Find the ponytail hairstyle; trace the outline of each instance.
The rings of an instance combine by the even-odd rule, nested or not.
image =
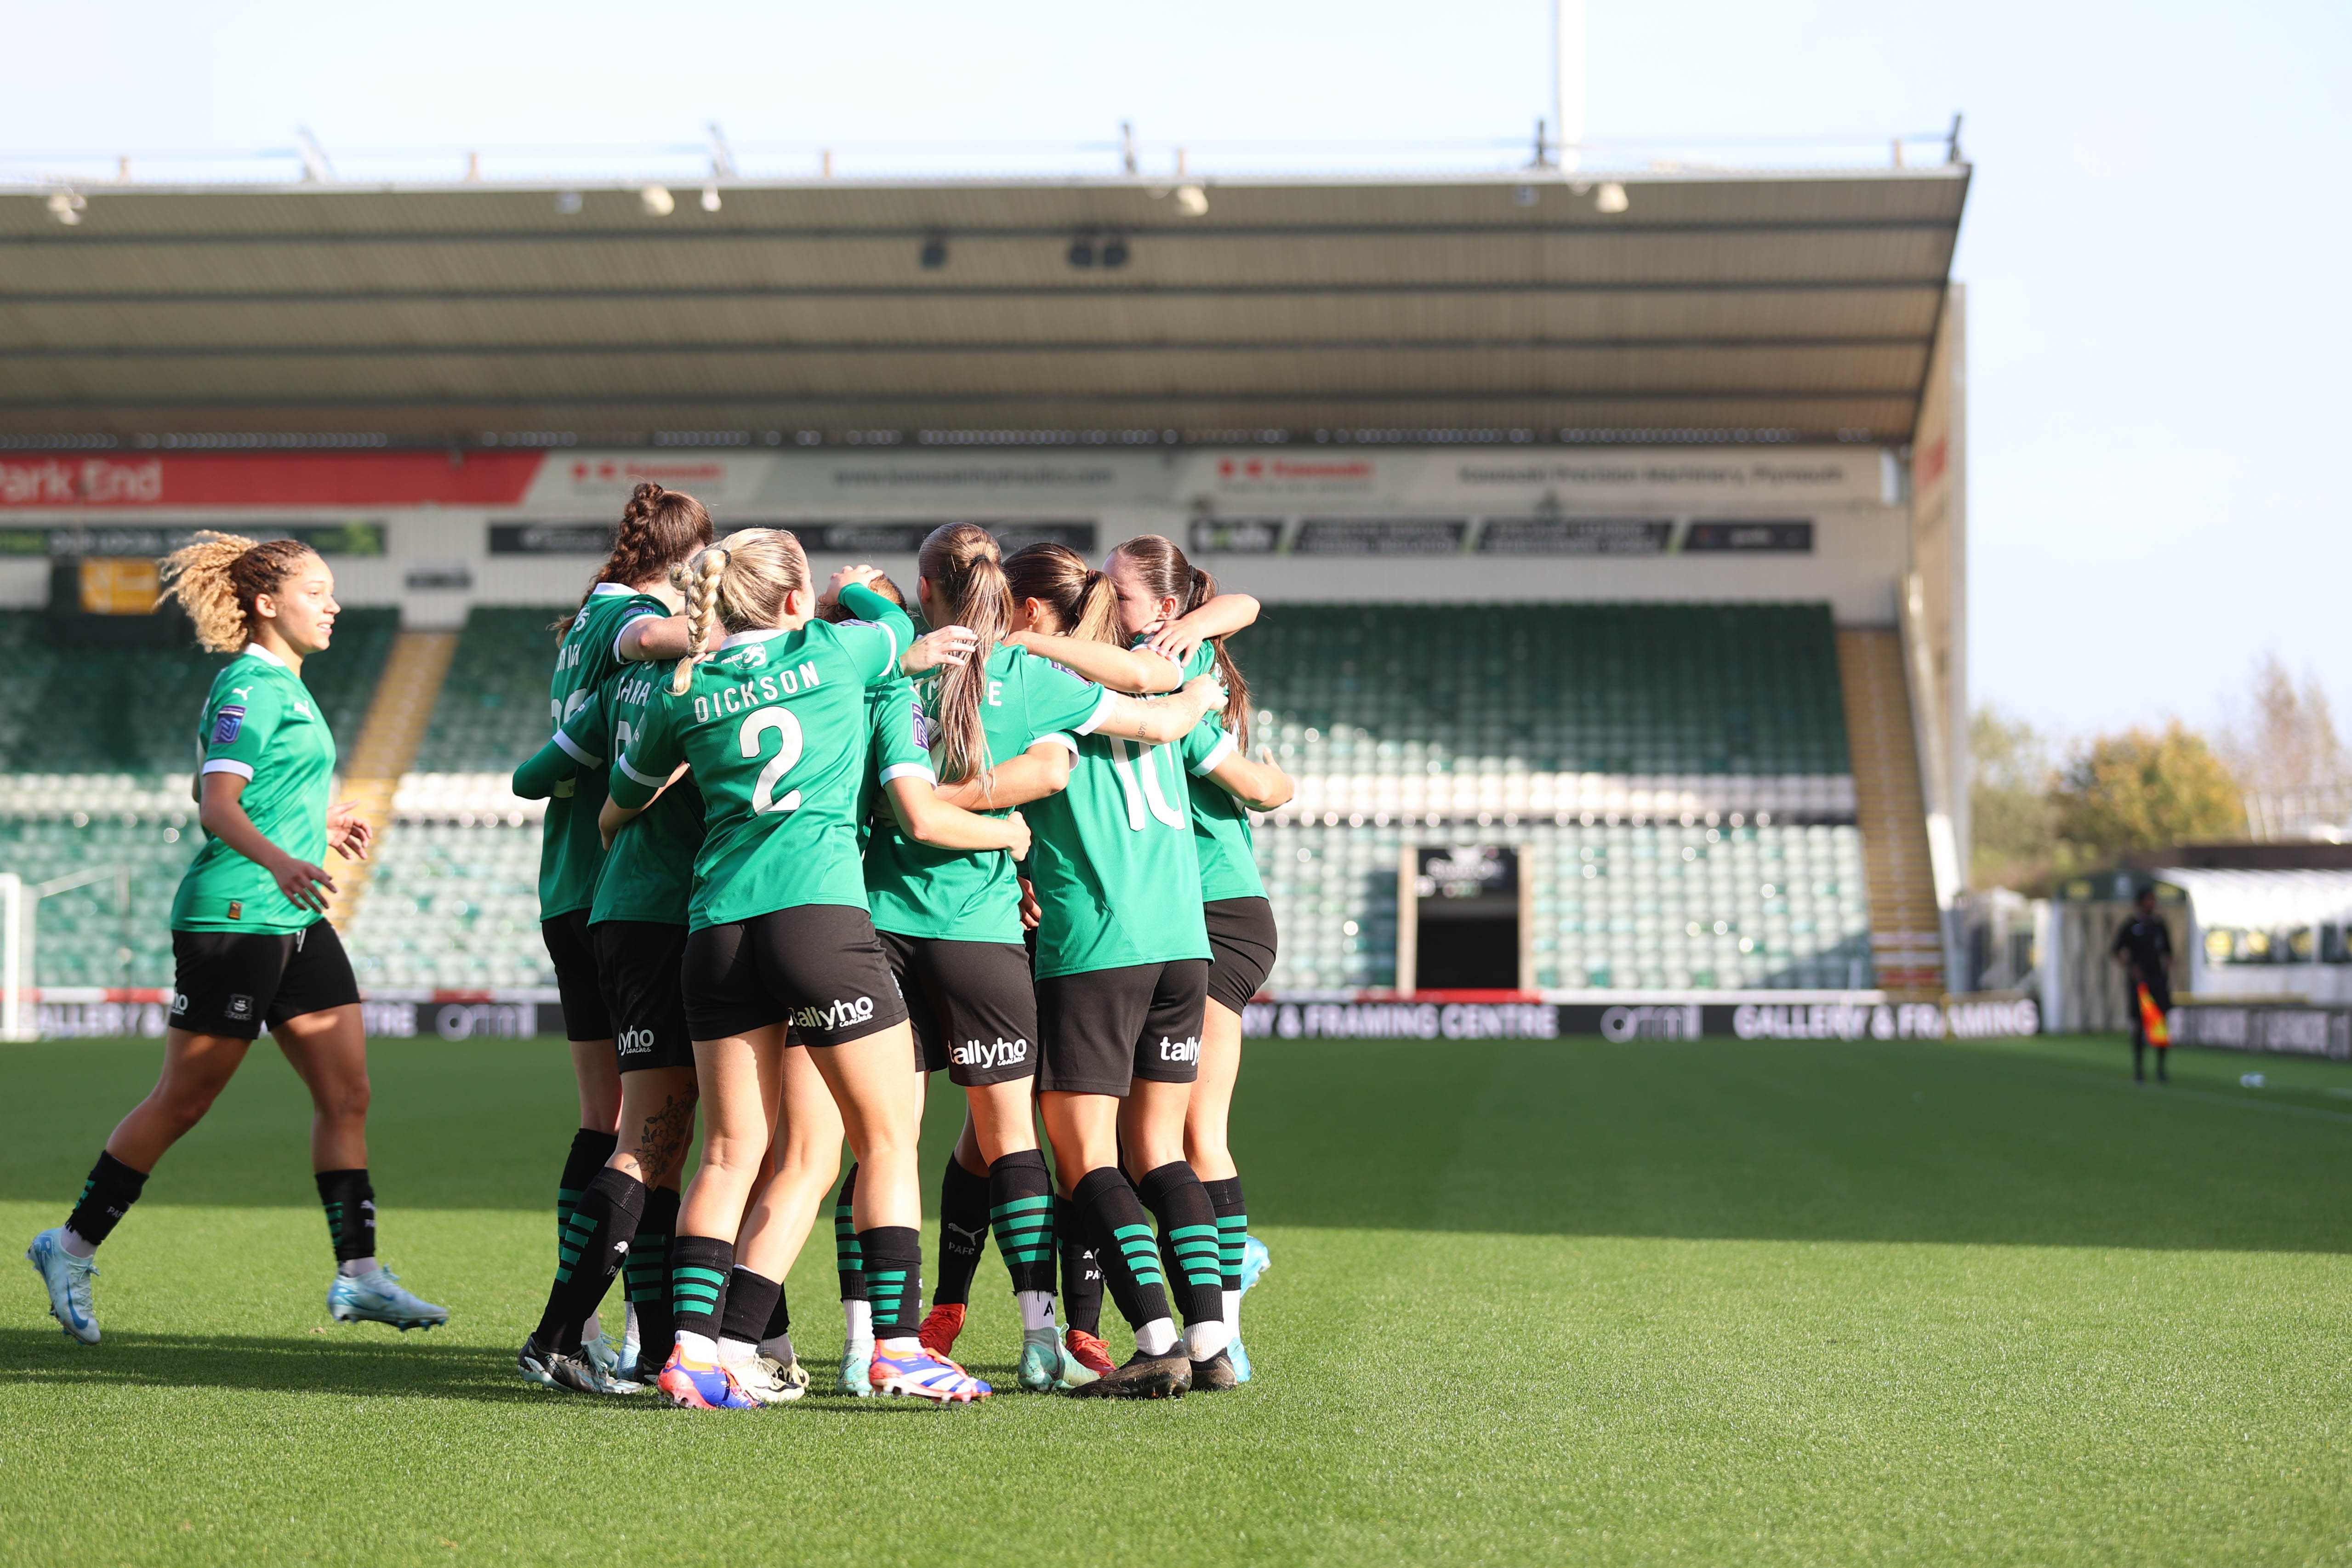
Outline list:
[[[255,603],[260,595],[276,593],[316,552],[299,541],[283,538],[259,543],[240,536],[205,529],[196,533],[194,541],[158,563],[162,587],[156,605],[175,599],[189,616],[203,647],[214,653],[236,653],[252,641],[259,621]]]
[[[668,690],[675,696],[686,693],[694,664],[709,654],[721,631],[731,634],[775,626],[782,620],[787,595],[808,587],[810,569],[797,537],[782,530],[748,529],[732,533],[726,545],[708,545],[671,570],[671,582],[686,597],[690,637],[688,652],[675,665]]]
[[[905,595],[887,574],[877,573],[876,576],[865,583],[863,586],[903,609],[907,607]],[[857,618],[850,609],[836,599],[819,613],[819,618],[833,624],[845,623]]]
[[[610,554],[591,583],[590,595],[595,585],[607,583],[632,585],[675,573],[677,566],[714,540],[714,527],[705,507],[692,496],[647,481],[637,484],[623,512]],[[552,624],[551,629],[561,631],[570,627],[576,612]],[[590,595],[583,595],[582,608]]]
[[[1089,567],[1084,558],[1063,544],[1041,541],[1020,549],[1003,561],[1003,570],[1014,605],[1034,597],[1052,609],[1061,624],[1062,635],[1122,647],[1116,622],[1117,592],[1106,574]]]
[[[1155,601],[1172,595],[1180,605],[1179,615],[1188,614],[1217,595],[1218,587],[1212,574],[1191,564],[1181,550],[1167,537],[1147,533],[1118,545],[1114,553],[1126,563]],[[1223,636],[1210,639],[1214,654],[1214,670],[1227,689],[1228,702],[1219,720],[1234,736],[1236,746],[1247,756],[1251,719],[1247,684]]]
[[[918,557],[919,575],[934,586],[933,607],[942,625],[961,625],[980,638],[969,659],[941,671],[933,700],[934,740],[940,751],[941,776],[950,783],[981,776],[992,791],[992,763],[980,705],[988,680],[987,663],[1009,630],[1014,601],[998,544],[984,528],[967,522],[948,524],[933,531],[921,545]]]

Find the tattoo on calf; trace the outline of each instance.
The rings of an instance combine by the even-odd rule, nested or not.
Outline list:
[[[667,1173],[682,1155],[690,1139],[696,1099],[672,1097],[661,1109],[647,1115],[643,1121],[638,1140],[637,1157],[652,1173]]]

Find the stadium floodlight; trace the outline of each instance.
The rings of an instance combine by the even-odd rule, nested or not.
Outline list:
[[[1618,214],[1628,210],[1631,203],[1622,184],[1612,181],[1600,184],[1595,194],[1595,209],[1603,214]]]
[[[1123,268],[1129,259],[1129,249],[1123,237],[1112,237],[1102,246],[1100,253],[1101,265],[1107,268]]]
[[[1073,240],[1066,253],[1067,264],[1076,268],[1090,268],[1096,264],[1097,257],[1096,249],[1091,236],[1080,235]]]
[[[332,183],[336,178],[331,165],[313,134],[308,127],[297,127],[297,132],[305,183]]]
[[[77,226],[82,221],[81,214],[87,205],[87,198],[71,190],[61,189],[51,193],[47,199],[46,205],[52,218],[60,224],[68,226]]]
[[[920,249],[919,257],[920,266],[926,269],[939,269],[946,265],[948,258],[948,245],[944,235],[933,235],[926,239]]]
[[[1174,195],[1178,207],[1185,216],[1198,217],[1206,214],[1209,204],[1205,190],[1198,184],[1187,184],[1176,188]]]
[[[642,208],[648,216],[668,216],[674,212],[676,205],[674,197],[668,189],[659,184],[648,184],[639,192]]]

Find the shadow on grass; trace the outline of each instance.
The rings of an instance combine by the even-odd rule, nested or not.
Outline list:
[[[555,1392],[522,1383],[509,1352],[432,1341],[423,1331],[397,1337],[341,1338],[345,1331],[290,1337],[109,1332],[98,1346],[80,1346],[56,1331],[0,1328],[0,1385],[212,1389],[257,1393],[328,1394],[358,1399],[372,1395],[457,1399],[494,1405],[615,1413],[650,1412],[665,1419],[688,1419],[692,1413],[674,1411],[651,1390],[633,1397],[599,1398]],[[858,1399],[830,1394],[830,1372],[814,1368],[820,1385],[793,1406],[797,1413],[867,1417],[929,1412],[929,1406],[912,1399]],[[1014,1367],[973,1363],[972,1373],[1001,1388],[1011,1386]]]

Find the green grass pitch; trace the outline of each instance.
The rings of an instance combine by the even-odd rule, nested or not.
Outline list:
[[[2302,1563],[2352,1557],[2352,1384],[2345,1331],[2352,1274],[2352,1068],[2181,1052],[2171,1089],[2136,1089],[2115,1040],[1951,1045],[1574,1042],[1469,1045],[1269,1043],[1252,1046],[1235,1128],[1258,1230],[1276,1259],[1244,1315],[1259,1381],[1231,1395],[1127,1406],[1009,1394],[958,1411],[831,1398],[738,1417],[553,1395],[518,1382],[511,1355],[541,1300],[551,1254],[551,1191],[572,1109],[562,1047],[550,1042],[378,1045],[373,1158],[386,1261],[455,1318],[432,1336],[327,1321],[329,1253],[304,1155],[305,1105],[285,1064],[263,1047],[204,1126],[172,1156],[101,1258],[102,1346],[68,1344],[23,1263],[0,1298],[0,1559],[35,1564],[205,1561],[984,1563]],[[156,1046],[108,1042],[0,1047],[0,1238],[10,1247],[62,1216],[107,1128],[149,1084]],[[820,1369],[839,1348],[826,1228],[790,1282],[797,1340]],[[1018,1327],[992,1250],[963,1347],[974,1372],[1007,1380]],[[942,1094],[927,1128],[927,1186],[953,1126]]]

